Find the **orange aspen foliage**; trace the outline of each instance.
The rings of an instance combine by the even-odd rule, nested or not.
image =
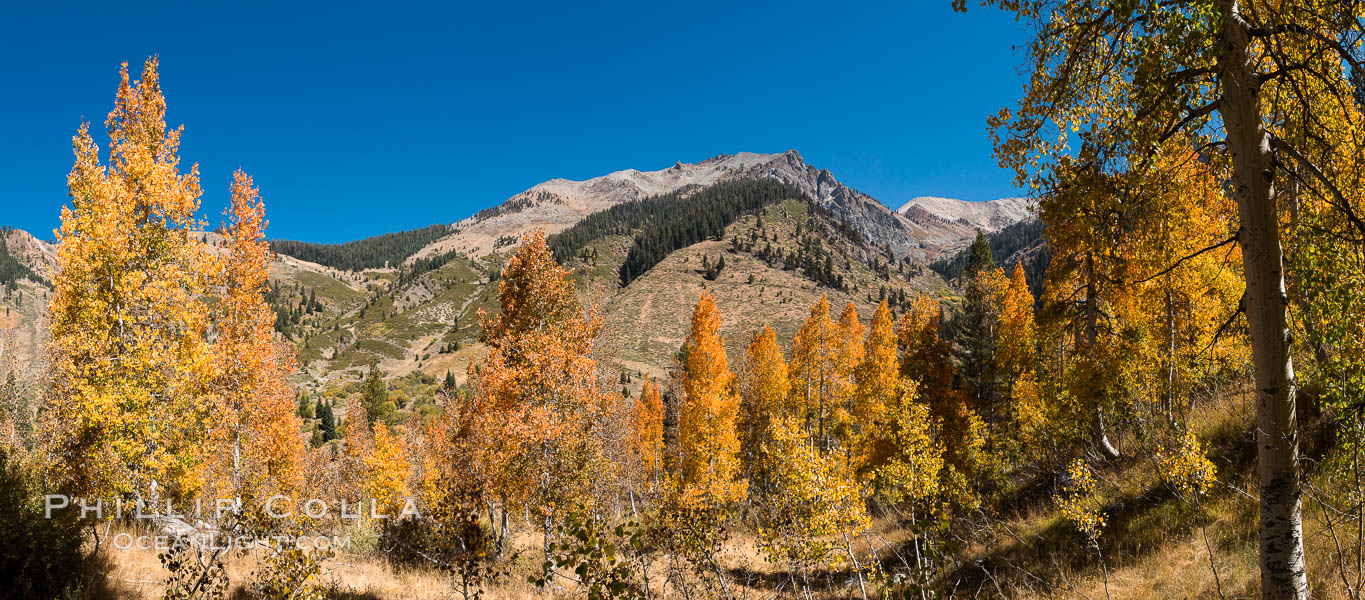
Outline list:
[[[393,435],[385,424],[376,422],[372,430],[373,450],[364,459],[367,475],[364,486],[365,496],[372,500],[373,509],[392,518],[402,511],[408,495],[407,480],[410,468],[407,449],[402,437]],[[364,506],[367,515],[371,506]]]
[[[509,259],[499,281],[500,314],[490,316],[481,311],[482,340],[491,350],[486,360],[470,367],[475,442],[485,446],[478,451],[479,471],[490,475],[489,489],[501,503],[504,513],[524,506],[540,515],[546,561],[553,564],[551,540],[557,516],[574,504],[590,502],[593,483],[612,480],[612,465],[604,457],[604,443],[623,436],[611,424],[623,421],[617,411],[619,397],[601,390],[592,344],[602,323],[597,306],[583,309],[568,273],[554,259],[540,230],[524,238],[522,245]]]
[[[342,489],[338,491],[344,497],[359,500],[364,497],[369,478],[369,465],[374,449],[374,440],[372,428],[361,400],[351,398],[346,405],[345,420],[342,435],[343,451],[339,467]]]
[[[642,467],[641,478],[647,482],[655,482],[662,469],[663,437],[662,423],[663,419],[663,404],[657,385],[653,379],[645,380],[632,412],[632,433],[631,448]]]
[[[50,306],[50,407],[47,415],[54,473],[68,491],[93,497],[131,491],[142,498],[170,495],[185,498],[197,492],[200,449],[215,367],[204,335],[210,315],[205,302],[209,278],[219,270],[195,232],[203,227],[195,216],[201,194],[197,165],[181,174],[178,153],[181,129],[167,129],[155,57],[145,63],[139,83],[130,83],[126,63],[121,70],[115,105],[105,122],[110,138],[107,166],[84,123],[72,141],[76,160],[67,179],[72,204],[63,207],[61,227],[57,230],[58,262]]]
[[[800,407],[789,402],[788,389],[788,367],[777,342],[776,334],[770,326],[765,325],[748,346],[741,384],[741,411],[739,425],[739,435],[745,472],[751,480],[751,486],[763,487],[767,477],[760,471],[763,464],[763,447],[775,419],[784,416],[795,418],[799,415]]]
[[[950,359],[951,350],[949,344],[940,337],[942,309],[938,302],[932,298],[921,294],[917,296],[898,324],[897,335],[902,352],[901,365],[901,374],[918,382],[919,395],[932,406],[958,403],[958,393],[951,387],[955,370]]]
[[[721,317],[711,294],[704,291],[692,316],[691,330],[685,344],[684,397],[679,416],[679,431],[682,460],[680,476],[684,496],[701,499],[711,505],[725,505],[742,500],[747,485],[739,477],[738,440],[736,430],[739,402],[735,377],[729,366],[723,339],[720,335]]]
[[[833,409],[837,407],[834,398],[837,385],[837,357],[841,341],[835,325],[830,319],[828,298],[823,295],[812,309],[810,315],[799,330],[793,340],[792,357],[789,373],[790,392],[795,404],[801,407],[807,434],[818,442],[823,452],[829,449],[828,419]]]
[[[856,386],[852,402],[851,417],[854,428],[852,434],[855,448],[868,448],[866,440],[870,435],[874,435],[890,404],[891,399],[900,393],[903,384],[901,379],[894,321],[888,304],[884,299],[873,315],[868,334],[863,344],[862,359],[854,373]],[[865,467],[868,460],[867,456],[861,456],[854,461]]]
[[[960,392],[952,387],[954,371],[950,358],[949,344],[940,337],[942,310],[938,302],[924,295],[919,295],[901,319],[897,333],[902,347],[902,372],[905,377],[918,382],[919,399],[927,404],[932,420],[941,425],[944,458],[950,468],[944,470],[950,489],[961,496],[966,497],[966,483],[961,479],[972,474],[983,460],[982,453],[985,443],[985,424]]]
[[[1036,328],[1033,309],[1034,298],[1027,284],[1022,264],[1016,264],[1002,299],[996,354],[996,360],[1002,375],[1008,381],[1014,381],[1032,369],[1036,360]]]
[[[864,335],[867,329],[860,321],[854,304],[848,302],[835,328],[837,344],[834,356],[835,376],[832,394],[833,413],[832,418],[833,437],[846,453],[851,446],[853,432],[856,427],[852,417],[854,397],[856,390],[855,372],[862,361],[864,350]]]
[[[286,346],[273,340],[274,314],[264,299],[271,256],[265,234],[264,206],[250,176],[240,171],[235,171],[225,232],[223,278],[214,313],[218,336],[213,348],[220,378],[215,382],[220,400],[213,408],[209,426],[205,471],[206,485],[215,498],[232,497],[264,498],[277,493],[289,494],[302,483],[303,442],[292,389],[285,378],[293,369],[292,357]]]

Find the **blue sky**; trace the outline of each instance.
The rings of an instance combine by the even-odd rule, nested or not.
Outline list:
[[[950,0],[833,3],[445,3],[422,8],[395,4],[251,6],[67,9],[67,15],[0,8],[0,73],[6,93],[0,95],[0,224],[21,227],[49,239],[66,196],[65,176],[71,165],[70,139],[83,117],[98,126],[112,105],[119,62],[127,60],[135,71],[149,54],[159,54],[170,123],[185,125],[182,159],[200,164],[204,188],[203,213],[218,222],[233,168],[241,167],[253,175],[265,198],[272,237],[332,242],[457,220],[548,178],[583,179],[626,168],[654,170],[723,153],[800,151],[809,163],[831,170],[841,180],[894,207],[919,194],[982,200],[1016,194],[1011,176],[992,159],[985,118],[1018,98],[1024,29],[1007,15],[973,6],[967,14],[952,12]]]

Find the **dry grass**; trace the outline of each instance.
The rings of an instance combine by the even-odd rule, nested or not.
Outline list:
[[[1099,474],[1103,494],[1111,503],[1110,523],[1100,538],[1104,563],[1056,513],[1045,498],[1023,508],[997,527],[1013,533],[989,538],[972,546],[972,556],[993,568],[995,579],[969,579],[965,591],[990,590],[991,594],[1022,598],[1256,598],[1259,594],[1255,452],[1251,427],[1254,411],[1250,394],[1238,393],[1195,408],[1188,416],[1189,425],[1210,445],[1209,456],[1217,466],[1219,485],[1196,506],[1183,502],[1163,487],[1150,460],[1129,458]],[[1338,568],[1336,549],[1319,504],[1304,496],[1304,532],[1310,587],[1317,598],[1347,598]],[[1338,523],[1337,538],[1350,555],[1347,570],[1354,577],[1355,529],[1345,530]],[[1318,487],[1330,485],[1324,473],[1312,472],[1307,481]]]

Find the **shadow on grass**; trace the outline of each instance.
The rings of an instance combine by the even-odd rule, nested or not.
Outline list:
[[[1104,556],[1104,566],[1111,571],[1159,552],[1173,542],[1184,539],[1215,519],[1210,506],[1227,502],[1238,493],[1225,485],[1218,485],[1207,494],[1199,507],[1180,499],[1166,484],[1157,481],[1140,489],[1123,494],[1104,507],[1106,523],[1096,549],[1073,525],[1052,511],[1048,511],[1046,521],[1027,531],[1003,531],[995,544],[955,568],[945,578],[969,589],[1005,584],[1038,588],[1047,593],[1068,589],[1073,583],[1066,580],[1077,574],[1082,576],[1099,575],[1101,570],[1100,554]],[[1201,432],[1208,449],[1207,456],[1216,466],[1219,480],[1237,486],[1254,470],[1256,459],[1253,428],[1241,419],[1229,418],[1220,421],[1207,431]],[[1104,471],[1115,476],[1140,469],[1148,457],[1129,457],[1109,464]],[[1014,497],[1032,499],[1034,508],[1047,500],[1047,495],[1038,493],[1038,482],[1034,481]],[[1220,538],[1217,546],[1226,550],[1234,541]],[[1247,516],[1239,513],[1234,519],[1241,521]]]

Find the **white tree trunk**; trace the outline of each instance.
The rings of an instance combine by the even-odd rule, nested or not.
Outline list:
[[[1274,168],[1269,139],[1262,121],[1259,83],[1248,53],[1249,31],[1235,0],[1222,0],[1225,19],[1218,69],[1222,92],[1220,112],[1227,133],[1227,147],[1233,165],[1233,188],[1241,219],[1240,237],[1246,282],[1244,305],[1251,339],[1257,404],[1257,434],[1260,505],[1259,541],[1262,597],[1268,599],[1307,599],[1309,595],[1303,551],[1301,493],[1298,469],[1298,442],[1295,415],[1295,383],[1290,350],[1291,336],[1287,319],[1288,298],[1284,288],[1283,260],[1273,186]]]

